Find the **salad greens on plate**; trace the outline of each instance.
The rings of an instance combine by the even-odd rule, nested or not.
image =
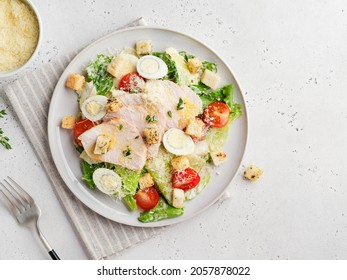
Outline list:
[[[81,160],[82,177],[87,187],[113,197],[122,201],[129,211],[139,211],[138,220],[143,223],[154,222],[183,215],[185,207],[189,207],[189,200],[196,198],[209,183],[213,168],[224,163],[228,155],[222,150],[228,136],[229,129],[233,122],[242,115],[241,105],[234,102],[232,84],[224,83],[218,73],[218,67],[215,62],[207,61],[185,51],[178,51],[172,47],[158,51],[153,51],[153,43],[149,40],[135,42],[135,48],[126,48],[114,55],[98,54],[86,68],[84,73],[71,73],[66,80],[66,86],[76,92],[77,96],[79,112],[77,116],[65,116],[62,121],[62,128],[70,129],[74,139],[74,144]]]

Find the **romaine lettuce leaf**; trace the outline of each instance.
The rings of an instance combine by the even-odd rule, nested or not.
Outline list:
[[[112,88],[114,79],[112,75],[107,72],[107,66],[111,61],[113,57],[102,54],[99,54],[95,60],[91,62],[89,66],[86,69],[88,77],[89,80],[93,81],[94,87],[95,85],[96,90],[99,95],[105,95]]]
[[[167,74],[163,79],[172,81],[178,84],[180,84],[180,78],[177,69],[175,61],[171,59],[170,55],[168,53],[162,52],[155,52],[151,54],[162,59],[166,64],[168,68],[168,72]]]

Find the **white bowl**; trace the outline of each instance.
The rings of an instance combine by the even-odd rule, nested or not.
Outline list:
[[[0,72],[0,79],[7,78],[15,75],[16,74],[17,74],[25,68],[33,61],[37,54],[41,44],[42,36],[42,24],[40,16],[36,8],[31,1],[27,0],[20,0],[23,2],[27,4],[32,10],[36,16],[38,22],[39,30],[39,35],[36,47],[33,53],[29,59],[22,65],[17,68],[8,71],[2,72]]]

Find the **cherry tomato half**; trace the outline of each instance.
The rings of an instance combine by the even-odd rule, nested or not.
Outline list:
[[[136,93],[137,92],[142,92],[145,86],[145,82],[143,78],[139,75],[136,73],[129,73],[125,75],[124,75],[119,82],[119,86],[118,84],[119,89],[124,91],[132,93],[132,92]]]
[[[82,119],[82,120],[76,123],[74,127],[73,133],[74,137],[74,139],[79,146],[82,146],[82,142],[77,138],[86,131],[98,124],[88,119]]]
[[[137,206],[144,210],[148,210],[152,209],[158,204],[159,200],[159,195],[157,191],[154,187],[149,187],[138,191],[135,195],[134,197],[136,201]]]
[[[185,191],[187,191],[191,189],[196,187],[199,183],[200,182],[200,178],[199,174],[193,169],[191,168],[187,168],[183,170],[178,170],[173,173],[172,178],[172,187],[181,189]]]
[[[223,102],[212,102],[204,109],[203,116],[203,120],[206,125],[213,127],[218,127],[216,128],[224,127],[228,123],[230,112],[228,105]]]

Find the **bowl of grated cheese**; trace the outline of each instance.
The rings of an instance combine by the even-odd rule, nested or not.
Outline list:
[[[42,25],[40,17],[34,5],[28,0],[1,0],[0,3],[0,78],[6,78],[18,73],[22,70],[33,60],[37,53],[41,42],[42,32]]]

